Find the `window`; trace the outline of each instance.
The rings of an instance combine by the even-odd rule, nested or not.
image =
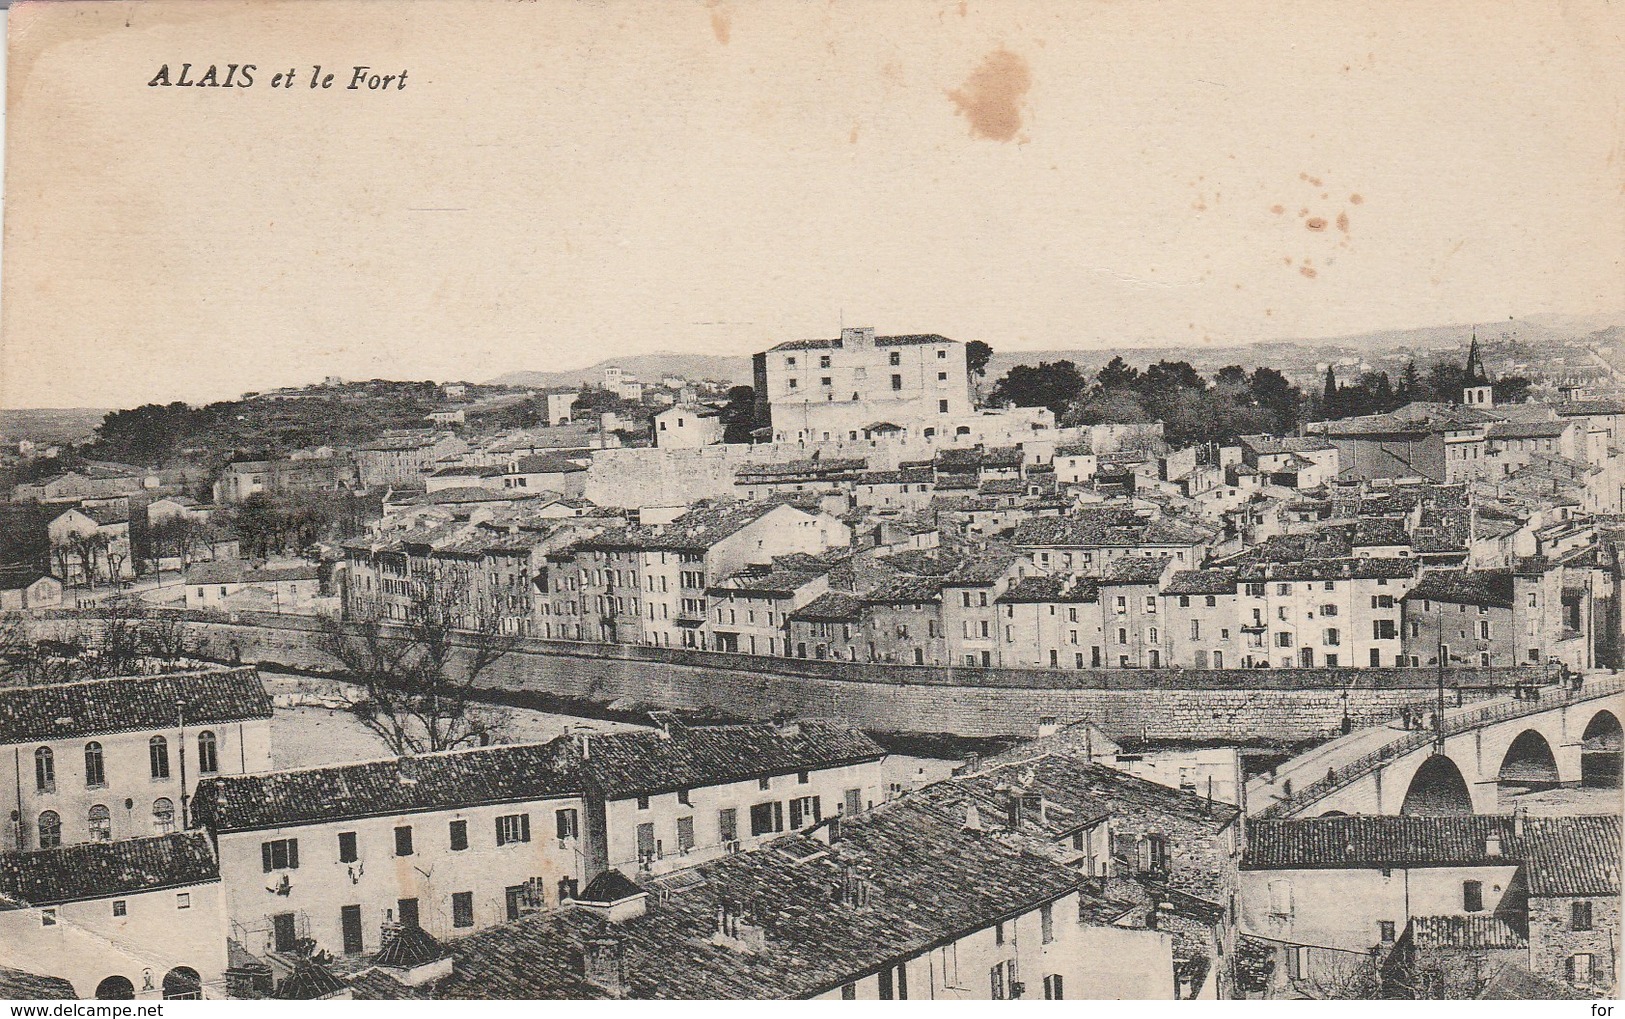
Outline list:
[[[579,822],[577,810],[573,808],[564,808],[556,811],[556,827],[557,837],[562,840],[567,839],[573,839],[579,837]]]
[[[1488,640],[1491,639],[1491,624],[1487,619],[1479,621],[1480,639]]]
[[[154,736],[149,741],[149,750],[151,777],[155,779],[168,779],[170,774],[167,741],[163,736]]]
[[[694,820],[692,816],[685,816],[677,819],[676,829],[677,833],[677,847],[679,853],[686,854],[694,849],[695,843]]]
[[[750,810],[751,836],[757,836],[784,831],[782,802],[768,802],[752,806]]]
[[[1043,982],[1045,1000],[1063,1000],[1063,977],[1059,974],[1044,975]]]
[[[827,355],[823,355],[819,357],[819,367],[826,369],[831,366],[831,357]]]
[[[798,784],[810,784],[810,773],[807,771],[800,771],[797,775],[797,780]]]
[[[181,910],[190,909],[190,893],[177,893],[176,909]]]
[[[198,755],[198,764],[200,772],[204,774],[213,774],[218,772],[217,740],[213,732],[205,730],[199,734],[197,739]]]
[[[636,809],[640,811],[648,810],[650,807],[650,797],[647,795],[638,795],[636,799]]]
[[[1293,913],[1293,907],[1292,886],[1289,880],[1279,879],[1270,881],[1268,885],[1270,913],[1275,916],[1290,917]]]
[[[644,823],[636,826],[637,856],[640,865],[646,867],[661,856],[655,836],[654,823]]]
[[[153,820],[153,828],[156,833],[161,834],[173,832],[176,828],[174,803],[167,797],[160,797],[154,801],[152,808]]]
[[[411,927],[418,927],[420,920],[418,898],[402,898],[397,900],[399,922],[403,925]]]
[[[901,361],[900,352],[893,351],[889,353],[888,360],[888,364],[891,366],[900,366]]]
[[[496,844],[500,846],[512,843],[526,843],[530,841],[529,813],[505,815],[496,817]]]
[[[1384,640],[1395,639],[1397,635],[1395,621],[1390,619],[1381,619],[1372,621],[1373,639],[1378,640]]]
[[[1041,941],[1044,945],[1054,942],[1053,903],[1045,903],[1040,908],[1041,934]]]
[[[902,379],[901,375],[891,375],[891,389],[894,391],[900,391],[902,388]]]
[[[1567,977],[1570,983],[1591,983],[1596,976],[1596,969],[1594,957],[1591,953],[1579,953],[1567,959]]]
[[[1192,619],[1190,625],[1190,638],[1193,640],[1199,640],[1201,635],[1200,632],[1200,620]]]
[[[1000,922],[995,924],[995,945],[997,946],[1005,944],[1005,927],[1004,923]]]
[[[1001,962],[990,968],[990,999],[995,1000],[1004,1000],[1006,996],[1005,962]]]
[[[1571,929],[1575,931],[1589,931],[1593,928],[1592,903],[1588,901],[1573,901],[1571,905]]]
[[[42,926],[56,926],[58,923],[58,911],[56,907],[48,907],[42,909],[40,912]]]
[[[841,992],[841,996],[842,1000],[856,1000],[856,987],[855,983],[847,983],[842,985]]]
[[[401,857],[413,855],[413,831],[411,826],[399,826],[394,829],[395,855]]]
[[[1481,912],[1483,908],[1482,883],[1475,880],[1463,881],[1463,910],[1468,913]]]
[[[1147,633],[1147,638],[1150,643],[1155,644],[1159,642],[1158,628],[1154,627],[1149,627]]]
[[[1282,648],[1288,648],[1292,647],[1292,634],[1289,632],[1281,632],[1276,635],[1276,646]]]
[[[1319,611],[1322,616],[1334,616],[1338,615],[1338,607],[1334,604],[1325,604],[1319,607]]]
[[[847,789],[844,793],[842,812],[848,814],[856,814],[862,810],[862,794],[861,789]]]
[[[1380,941],[1385,944],[1393,943],[1395,939],[1395,923],[1392,921],[1378,921]]]
[[[737,843],[738,837],[737,812],[736,808],[726,808],[718,811],[718,826],[719,840],[723,845],[725,851],[730,852],[736,851],[738,847]]]
[[[1144,611],[1149,614],[1155,614],[1157,611],[1157,602],[1155,596],[1146,596],[1144,600]]]
[[[1290,594],[1290,584],[1285,583],[1277,584],[1277,594],[1280,596],[1286,596]]]
[[[453,928],[469,928],[474,925],[472,892],[466,891],[453,893],[452,899]]]
[[[114,900],[112,904],[112,915],[116,917],[127,916],[127,900]]]
[[[1329,646],[1340,646],[1340,633],[1338,629],[1334,628],[1326,628],[1324,636],[1324,643]]]
[[[1126,613],[1126,596],[1116,596],[1115,601],[1115,610],[1117,614],[1122,614]]]
[[[59,815],[54,811],[47,810],[40,814],[38,820],[38,848],[52,848],[61,845],[61,824]]]
[[[274,870],[298,869],[298,839],[282,839],[262,842],[262,870],[268,873]]]
[[[338,860],[342,863],[350,863],[357,862],[359,858],[358,851],[357,834],[353,832],[341,832],[337,834],[338,844]]]
[[[450,821],[448,826],[449,846],[452,851],[462,851],[468,849],[468,821],[463,819]]]
[[[939,413],[947,413],[949,410],[949,400],[944,399],[939,401]]]
[[[89,832],[91,832],[91,842],[112,842],[112,814],[108,812],[106,804],[99,803],[92,807],[89,816]]]
[[[759,790],[766,791],[770,789],[770,777],[761,777],[759,780]]]
[[[49,747],[40,747],[36,749],[34,757],[37,792],[55,792],[54,753]]]

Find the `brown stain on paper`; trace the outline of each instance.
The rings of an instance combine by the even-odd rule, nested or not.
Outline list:
[[[947,93],[959,113],[967,119],[973,137],[1005,142],[1014,140],[1022,125],[1021,105],[1032,84],[1031,69],[1020,56],[1000,46],[985,57],[981,65],[971,73],[962,86]]]
[[[708,0],[707,6],[710,10],[710,17],[713,32],[718,42],[725,46],[729,43],[731,35],[731,11],[719,0]]]
[[[1327,224],[1325,219],[1319,216],[1310,218],[1305,221],[1305,225],[1308,230],[1315,232],[1322,232],[1326,229]]]

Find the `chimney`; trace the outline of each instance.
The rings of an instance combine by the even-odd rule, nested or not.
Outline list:
[[[583,728],[574,733],[573,739],[583,761],[590,760],[591,746],[591,732]]]
[[[624,997],[627,989],[623,941],[619,938],[608,937],[588,939],[583,946],[583,958],[584,976],[587,982],[615,997]]]
[[[1525,824],[1527,816],[1527,807],[1520,806],[1514,809],[1513,820],[1513,835],[1518,838],[1523,838],[1525,834]]]
[[[968,831],[983,831],[979,808],[974,802],[967,802],[963,830]]]
[[[973,752],[967,755],[963,767],[963,772],[967,774],[972,774],[976,772],[980,769],[981,761],[981,754]]]
[[[1060,727],[1056,716],[1048,715],[1040,717],[1037,730],[1037,736],[1041,739],[1055,735],[1059,730]]]
[[[1500,833],[1493,830],[1486,835],[1485,848],[1486,857],[1497,858],[1502,855],[1502,847]]]

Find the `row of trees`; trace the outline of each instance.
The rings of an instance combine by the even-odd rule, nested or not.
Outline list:
[[[1412,402],[1458,403],[1465,388],[1475,382],[1462,365],[1443,361],[1433,364],[1424,375],[1411,359],[1395,381],[1384,371],[1363,372],[1350,382],[1339,382],[1332,367],[1327,368],[1324,385],[1317,398],[1311,400],[1310,409],[1315,419],[1332,419],[1390,412]],[[1504,376],[1491,382],[1495,403],[1521,403],[1528,399],[1532,381],[1522,376]]]
[[[149,673],[173,672],[195,667],[198,660],[210,657],[208,648],[175,617],[150,609],[134,599],[122,598],[106,602],[96,614],[54,621],[48,636],[34,630],[31,620],[13,615],[0,619],[0,685],[36,685]]]
[[[1250,372],[1239,366],[1224,367],[1209,380],[1187,362],[1161,360],[1142,371],[1118,356],[1089,379],[1070,360],[1012,367],[991,389],[992,403],[1049,408],[1064,425],[1163,421],[1168,442],[1179,445],[1212,440],[1230,440],[1242,434],[1289,431],[1297,426],[1303,403],[1302,393],[1274,368],[1260,367]]]

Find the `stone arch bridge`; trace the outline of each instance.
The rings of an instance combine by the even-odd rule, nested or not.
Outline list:
[[[1539,699],[1506,699],[1447,713],[1440,731],[1390,730],[1402,734],[1371,749],[1373,730],[1357,733],[1295,758],[1248,786],[1249,812],[1262,817],[1303,817],[1333,814],[1399,814],[1440,815],[1502,812],[1503,791],[1556,785],[1620,786],[1625,677],[1594,674],[1580,690],[1541,689]]]

